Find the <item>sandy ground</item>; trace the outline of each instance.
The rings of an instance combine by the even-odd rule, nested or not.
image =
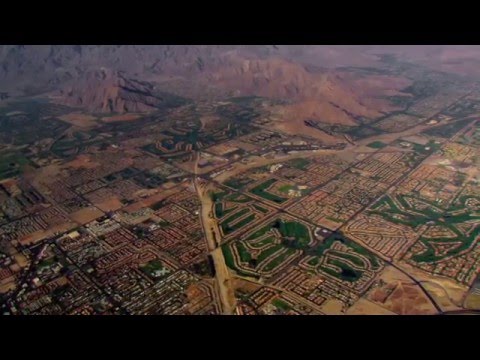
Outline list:
[[[70,219],[71,219],[81,225],[87,224],[88,223],[104,215],[104,213],[95,207],[91,206],[93,207],[88,207],[75,212],[69,215]]]
[[[473,294],[469,294],[466,298],[466,299],[464,303],[464,307],[468,309],[480,310],[480,295]]]
[[[458,310],[462,308],[453,303],[445,289],[442,286],[435,282],[422,282],[422,285],[429,294],[435,299],[436,303],[440,306],[443,311],[447,311]]]
[[[413,267],[409,265],[402,262],[398,265],[403,269],[420,282],[425,283],[433,283],[440,287],[444,289],[449,299],[454,305],[459,306],[463,303],[464,296],[468,291],[468,287],[463,285],[458,284],[452,280],[446,278],[436,277],[419,269]],[[432,296],[435,294],[431,294]]]
[[[62,115],[59,119],[72,125],[81,128],[89,128],[94,126],[97,125],[97,121],[96,123],[97,118],[96,117],[80,113],[74,112],[75,113],[71,113],[64,115]]]
[[[383,307],[376,304],[364,298],[361,298],[352,306],[346,311],[345,315],[397,315],[393,312],[388,310]]]
[[[137,114],[129,113],[130,114],[114,115],[116,116],[106,117],[102,117],[101,121],[108,123],[112,122],[116,122],[131,121],[139,119],[142,115],[141,114]]]
[[[14,290],[16,287],[17,286],[12,276],[11,278],[8,278],[8,282],[3,283],[3,281],[0,285],[0,294],[3,294],[11,290]]]
[[[250,281],[246,281],[242,279],[237,278],[233,278],[233,285],[236,291],[237,290],[242,291],[248,293],[252,293],[259,289],[261,285]]]
[[[234,313],[236,306],[236,302],[233,283],[230,272],[226,264],[221,248],[217,247],[217,243],[220,243],[221,237],[217,224],[212,215],[213,203],[208,193],[208,188],[202,188],[198,182],[198,178],[195,178],[194,182],[197,193],[201,202],[201,221],[203,229],[207,242],[207,246],[214,262],[215,272],[219,294],[223,310],[223,314],[230,315]],[[198,155],[194,170],[196,175],[198,172],[198,161],[199,157]]]
[[[219,289],[220,298],[223,306],[223,314],[230,315],[234,313],[236,306],[236,301],[229,270],[226,265],[221,248],[218,248],[211,252],[211,253],[215,266],[216,276]]]
[[[18,252],[13,255],[17,264],[22,268],[27,266],[29,262],[29,261],[22,253],[18,253]]]
[[[46,238],[53,236],[57,233],[62,233],[72,229],[76,227],[76,224],[72,223],[65,223],[50,228],[46,230],[40,230],[23,237],[18,240],[20,244],[25,245],[23,246],[34,244]]]
[[[75,168],[94,168],[98,166],[99,164],[90,160],[92,159],[87,155],[82,154],[78,156],[73,160],[64,164],[64,167]]]
[[[425,294],[422,289],[404,274],[393,267],[388,266],[379,277],[385,284],[371,289],[365,297],[369,300],[388,310],[401,315],[419,315],[436,314],[437,311],[434,305]]]
[[[184,188],[184,184],[180,184],[182,185],[172,187],[168,189],[160,191],[161,192],[138,201],[125,207],[123,210],[130,213],[137,211],[143,208],[148,207],[160,201],[177,192],[178,192]]]
[[[198,167],[197,172],[197,174],[201,175],[207,173],[223,166],[228,162],[226,161],[224,162],[218,162],[218,163],[202,167]],[[191,173],[195,171],[195,161],[191,161],[189,162],[180,162],[176,163],[176,166],[181,169],[187,172]]]
[[[49,165],[35,170],[34,172],[24,174],[25,178],[29,181],[35,186],[41,186],[42,183],[46,184],[51,183],[57,180],[60,173],[61,173],[61,169],[60,165]]]
[[[320,308],[323,313],[327,315],[338,315],[343,314],[342,310],[343,308],[343,304],[341,301],[334,299],[330,299],[328,300],[327,300],[322,304]]]
[[[123,207],[123,203],[117,198],[113,197],[109,199],[99,203],[94,203],[94,205],[104,212],[114,211],[119,209]]]

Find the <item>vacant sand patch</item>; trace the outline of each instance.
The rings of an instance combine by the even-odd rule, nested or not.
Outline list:
[[[346,311],[346,315],[396,315],[395,313],[380,306],[366,299],[361,298],[352,306]]]
[[[11,277],[8,282],[0,284],[0,294],[2,294],[6,293],[11,290],[13,290],[16,288],[16,284],[15,280]]]
[[[97,208],[92,206],[93,207],[88,207],[75,212],[69,215],[70,219],[71,219],[81,225],[87,224],[88,223],[104,215],[104,213]]]
[[[77,127],[84,128],[88,128],[97,125],[97,118],[93,116],[85,114],[79,113],[68,113],[70,114],[62,115],[59,119],[72,125]]]
[[[334,299],[329,299],[324,302],[321,307],[320,310],[327,315],[338,315],[343,314],[343,304],[341,301]]]
[[[21,253],[16,253],[13,255],[17,264],[22,268],[27,266],[29,262],[29,261],[26,257],[26,256]]]
[[[395,268],[388,266],[384,271],[379,278],[382,282],[368,292],[367,299],[395,313],[402,315],[431,314],[438,313],[435,307],[420,287],[404,274]]]
[[[149,207],[160,201],[177,192],[181,190],[182,189],[181,185],[180,187],[175,187],[162,191],[162,192],[146,198],[129,205],[124,208],[123,211],[130,213],[137,211],[146,207]]]
[[[239,291],[247,293],[252,293],[259,289],[261,285],[250,281],[246,281],[242,279],[237,278],[233,278],[233,285],[236,291]]]
[[[82,154],[78,156],[73,160],[64,164],[65,167],[74,168],[94,168],[98,166],[99,164],[90,160],[92,159],[87,155]]]
[[[401,267],[403,268],[410,274],[419,281],[423,283],[424,282],[433,283],[437,284],[446,291],[447,294],[452,303],[458,305],[456,306],[461,306],[465,295],[468,291],[468,287],[457,283],[452,280],[445,278],[435,277],[432,275],[410,265],[402,262]]]
[[[27,235],[23,237],[18,240],[20,244],[25,246],[34,244],[44,239],[55,235],[61,233],[62,233],[67,231],[77,226],[72,222],[69,222],[61,224],[52,227],[46,230],[40,230]]]
[[[94,205],[104,212],[108,212],[117,210],[123,207],[123,204],[118,198],[114,197],[99,203],[94,203]]]
[[[449,297],[446,291],[440,284],[432,282],[422,282],[422,285],[427,292],[431,295],[443,311],[448,311],[457,310],[462,309],[454,304]]]
[[[465,308],[469,309],[480,310],[480,295],[474,294],[469,294],[466,299],[465,302]]]

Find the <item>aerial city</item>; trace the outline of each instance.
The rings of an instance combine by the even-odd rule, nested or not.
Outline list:
[[[406,315],[471,314],[480,313],[480,47],[476,46],[204,45],[0,45],[0,315]]]

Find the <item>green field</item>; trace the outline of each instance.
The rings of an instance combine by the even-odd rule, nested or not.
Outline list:
[[[222,246],[222,252],[225,259],[225,262],[228,267],[232,269],[237,269],[235,265],[234,257],[231,250],[229,245],[227,244],[226,244]]]
[[[288,162],[288,165],[301,170],[307,170],[308,165],[312,162],[311,161],[307,159],[301,158],[296,158],[298,159],[294,159]]]
[[[292,255],[296,251],[293,249],[288,249],[285,252],[277,256],[273,259],[270,260],[268,264],[264,267],[263,271],[270,271],[274,269],[284,262],[288,257]]]
[[[273,244],[275,240],[275,238],[274,236],[270,236],[258,242],[249,242],[249,246],[256,249],[257,248],[261,248],[269,244]]]
[[[252,240],[257,238],[265,234],[272,229],[271,225],[269,224],[265,226],[258,230],[247,238],[247,240]]]
[[[239,203],[247,203],[249,202],[253,200],[249,197],[243,194],[238,193],[234,193],[225,197],[225,200],[228,201]]]
[[[323,270],[328,273],[329,273],[333,276],[335,276],[347,281],[354,282],[358,280],[362,275],[362,272],[359,271],[352,268],[346,263],[342,261],[338,260],[332,260],[331,263],[341,269],[341,273],[340,274],[335,272],[329,268],[323,266]]]
[[[234,224],[229,225],[237,219],[252,211],[248,208],[244,208],[238,211],[231,215],[223,221],[222,221],[220,225],[225,235],[229,234],[241,228],[249,223],[255,219],[255,214],[251,214]]]
[[[238,251],[238,253],[242,262],[248,263],[250,262],[252,258],[251,255],[246,248],[242,242],[236,242],[235,245]]]
[[[256,204],[253,204],[253,207],[257,210],[265,214],[266,213],[268,213],[268,209],[266,209],[263,207]]]
[[[224,184],[229,187],[234,189],[239,190],[243,188],[250,183],[254,181],[253,180],[248,178],[232,178],[234,179],[227,180]]]
[[[368,146],[368,147],[376,149],[380,149],[385,147],[388,145],[380,141],[375,141],[366,145]]]
[[[253,272],[247,272],[243,271],[236,266],[234,258],[230,245],[226,244],[221,247],[223,255],[224,256],[226,265],[231,269],[235,270],[238,274],[246,276],[248,276],[259,277]],[[243,255],[247,257],[248,259],[248,255]]]
[[[215,203],[215,216],[218,220],[219,219],[237,209],[237,207],[234,207],[227,209],[224,208],[224,204],[220,202],[216,202],[218,203]]]
[[[275,245],[261,252],[257,259],[258,263],[260,263],[268,258],[274,254],[284,248],[283,247],[282,245]]]
[[[288,193],[289,191],[290,190],[294,188],[294,186],[287,184],[281,186],[277,189],[281,192],[284,193]]]
[[[291,308],[291,306],[284,301],[280,299],[277,298],[277,299],[272,300],[272,304],[279,309],[283,310],[284,311],[289,311]]]
[[[298,222],[278,220],[271,227],[277,228],[283,238],[283,243],[287,246],[296,249],[301,249],[307,247],[310,242],[310,237],[308,229],[306,226]]]
[[[211,191],[212,192],[209,192],[210,197],[213,202],[221,201],[228,193],[227,191],[219,191],[215,192]]]
[[[282,203],[288,200],[287,198],[280,197],[270,193],[265,190],[271,186],[278,181],[275,179],[270,179],[262,183],[251,189],[250,190],[251,193],[270,201],[277,203]]]
[[[223,221],[224,222],[221,222],[226,224],[232,222],[236,219],[240,217],[249,212],[249,209],[247,208],[245,208],[233,214]]]
[[[162,277],[165,276],[170,273],[169,269],[165,268],[160,260],[156,259],[151,261],[144,265],[139,268],[148,275],[152,277],[158,278],[159,276],[154,275],[157,273],[157,272],[161,274],[163,273]]]
[[[20,153],[16,152],[5,152],[0,154],[0,180],[3,179],[14,177],[22,173],[24,166],[30,163],[30,162],[25,156]]]

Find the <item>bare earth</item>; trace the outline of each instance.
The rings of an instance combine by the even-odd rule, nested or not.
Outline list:
[[[361,298],[352,306],[347,310],[346,315],[366,315],[370,314],[385,315],[396,315],[395,313],[364,298]]]
[[[102,117],[102,121],[108,123],[112,122],[116,122],[131,121],[139,119],[142,115],[140,114],[135,114],[129,113],[127,114],[117,115],[109,117]]]
[[[74,112],[75,113],[70,113],[59,117],[59,119],[72,125],[77,127],[84,128],[88,128],[97,125],[97,121],[96,123],[97,118],[93,116]]]
[[[87,207],[71,214],[69,216],[71,219],[81,225],[83,225],[96,219],[104,215],[104,213],[95,207]]]

